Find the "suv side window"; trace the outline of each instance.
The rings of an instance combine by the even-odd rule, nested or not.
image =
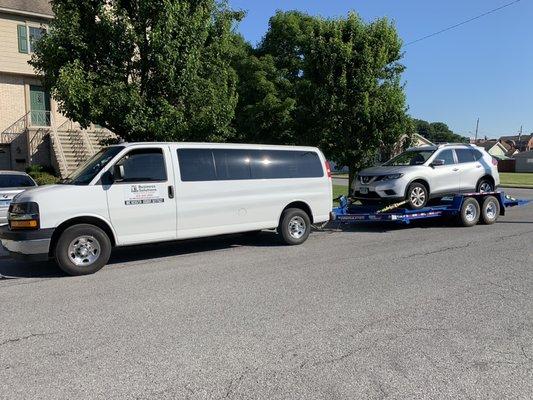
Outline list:
[[[474,154],[475,160],[478,161],[482,158],[483,158],[483,153],[481,151],[477,150],[473,150]]]
[[[472,149],[469,149],[465,148],[463,149],[455,149],[455,150],[458,160],[459,163],[465,163],[474,162],[475,160],[474,153]]]
[[[443,165],[451,165],[455,164],[455,160],[453,152],[451,149],[447,149],[440,152],[436,157],[436,159],[440,159],[444,160],[445,164]]]
[[[121,182],[161,182],[167,180],[167,176],[164,157],[163,154],[162,149],[152,148],[154,149],[143,149],[133,150],[126,154],[118,163],[118,165],[122,165],[124,169],[124,178]]]

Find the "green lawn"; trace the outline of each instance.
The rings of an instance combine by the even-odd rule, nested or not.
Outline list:
[[[520,187],[533,188],[533,173],[500,173],[500,180],[502,186],[511,186]]]
[[[342,195],[347,195],[348,191],[348,187],[347,186],[337,185],[333,185],[333,199],[335,199]],[[336,201],[333,203],[336,205],[339,203]]]

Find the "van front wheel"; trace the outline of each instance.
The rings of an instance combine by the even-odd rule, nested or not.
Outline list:
[[[109,259],[111,252],[111,243],[109,237],[103,230],[96,226],[88,224],[79,224],[67,228],[60,236],[55,248],[55,258],[60,268],[66,273],[73,276],[93,274],[105,266]]]
[[[283,242],[289,245],[298,245],[304,243],[307,239],[310,233],[311,227],[310,219],[306,212],[297,208],[292,208],[284,211],[281,218],[280,224],[278,228],[278,233],[282,236]]]

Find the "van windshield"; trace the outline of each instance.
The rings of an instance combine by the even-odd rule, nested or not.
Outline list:
[[[103,149],[84,163],[74,172],[63,181],[64,184],[79,185],[88,185],[94,178],[125,146],[111,146]]]
[[[395,157],[383,165],[387,166],[402,166],[423,165],[431,156],[436,150],[411,150],[403,153]]]

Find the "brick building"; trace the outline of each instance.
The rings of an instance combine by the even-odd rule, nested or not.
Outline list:
[[[70,121],[58,112],[56,103],[43,88],[32,67],[28,64],[35,44],[47,30],[49,22],[53,19],[53,12],[48,0],[0,0],[0,169],[24,170],[29,164],[39,164],[53,167],[62,175],[66,175],[97,150],[101,139],[108,137],[110,132],[100,129],[83,130],[75,123]]]

